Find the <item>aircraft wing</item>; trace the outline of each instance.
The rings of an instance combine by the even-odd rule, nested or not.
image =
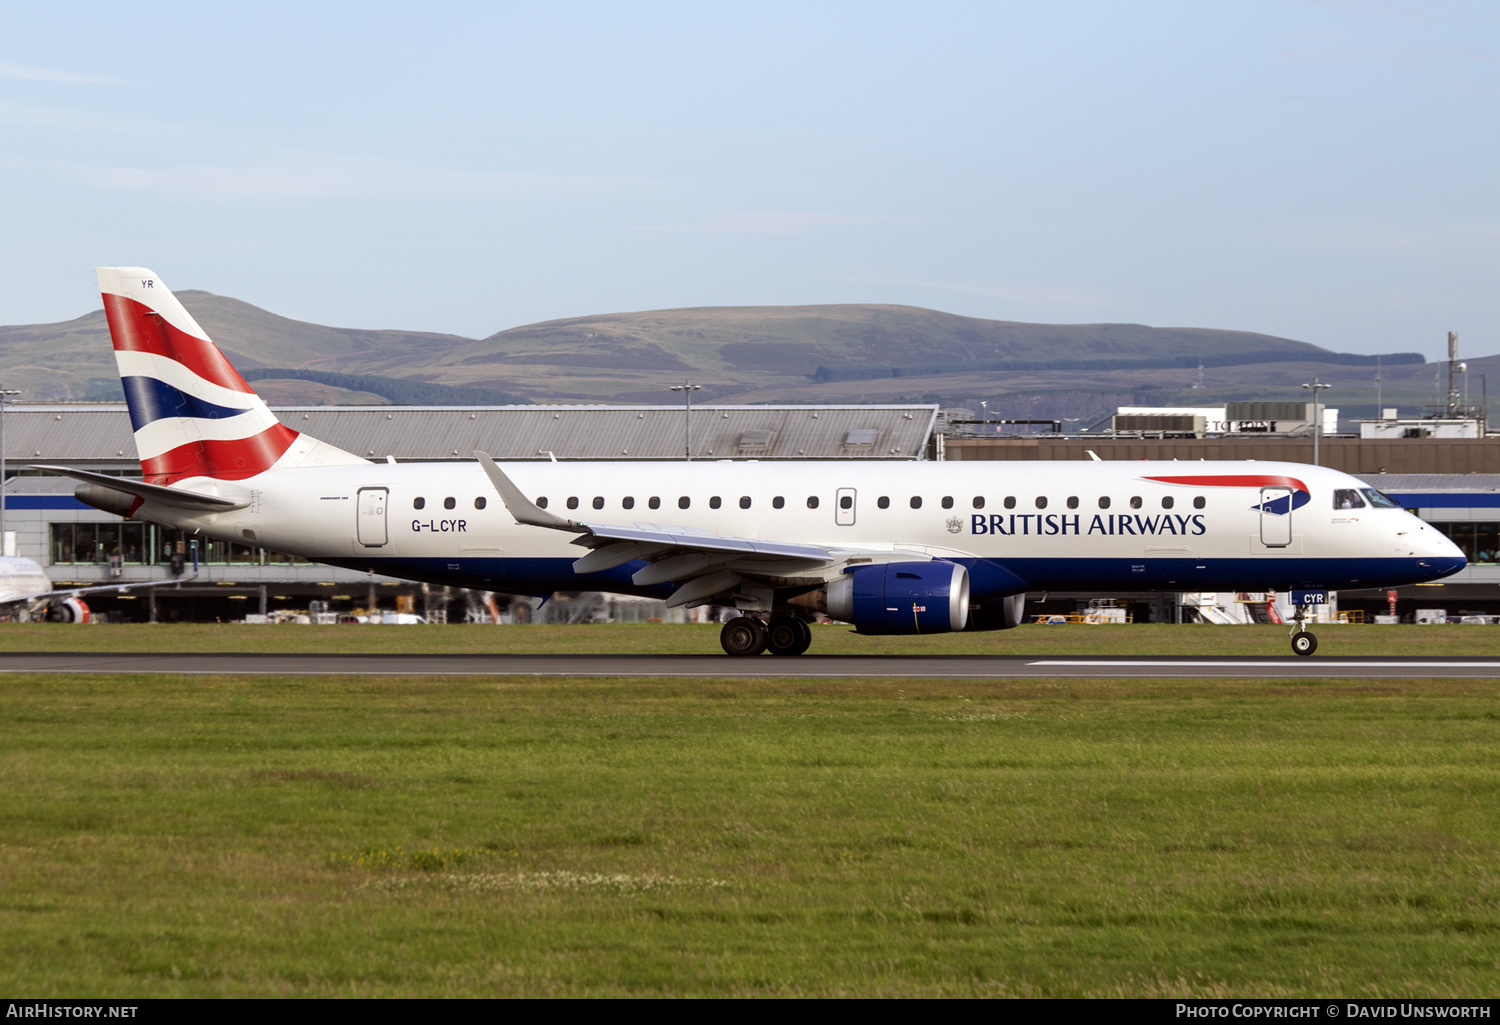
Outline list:
[[[150,586],[162,586],[180,582],[175,579],[171,581],[142,581],[119,584],[64,588],[24,595],[7,600],[11,603],[27,603],[47,601],[57,598],[66,598],[109,591],[115,592]]]
[[[847,562],[930,561],[931,555],[902,551],[853,549],[729,536],[679,526],[641,523],[621,525],[577,521],[561,517],[537,506],[504,474],[486,452],[474,453],[516,522],[577,534],[573,543],[593,550],[573,563],[575,572],[582,574],[600,572],[638,560],[651,563],[631,576],[639,587],[670,582],[679,585],[667,601],[669,607],[693,604],[733,591],[747,582],[816,586],[819,582],[837,576]]]

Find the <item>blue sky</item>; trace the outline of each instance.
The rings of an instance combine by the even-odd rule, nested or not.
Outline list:
[[[989,318],[1050,322],[1122,321],[1266,331],[1345,351],[1441,353],[1448,330],[1458,330],[1466,356],[1500,352],[1500,4],[1423,2],[1068,3],[502,4],[11,5],[0,40],[1,324],[70,319],[97,304],[91,268],[100,263],[150,266],[175,288],[204,288],[322,324],[449,331],[472,336],[555,317],[679,306],[861,302],[904,303]]]

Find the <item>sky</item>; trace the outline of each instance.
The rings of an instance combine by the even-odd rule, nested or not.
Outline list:
[[[1455,329],[1464,355],[1500,353],[1500,5],[1433,0],[955,3],[548,3],[11,4],[0,40],[0,324],[57,322],[98,308],[95,265],[146,265],[174,289],[205,288],[293,317],[336,326],[444,331],[476,338],[524,323],[588,314],[690,306],[895,302],[991,319],[1065,323],[1122,322],[1260,331],[1355,353],[1415,351],[1436,359]]]

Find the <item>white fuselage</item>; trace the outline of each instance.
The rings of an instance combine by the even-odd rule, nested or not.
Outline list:
[[[31,559],[22,557],[0,557],[0,607],[24,601],[33,596],[52,591],[52,583],[40,565]]]
[[[525,495],[561,517],[593,524],[651,524],[728,536],[848,548],[900,551],[969,564],[976,595],[1023,590],[1277,590],[1298,587],[1377,587],[1433,579],[1461,569],[1464,557],[1441,533],[1399,508],[1334,509],[1335,492],[1369,487],[1342,472],[1300,464],[1254,462],[715,462],[512,463],[502,467]],[[193,478],[179,482],[183,489],[249,501],[246,509],[195,515],[146,502],[136,516],[335,564],[412,579],[528,594],[591,589],[660,594],[664,588],[632,586],[630,565],[605,574],[576,575],[571,564],[585,553],[566,532],[516,523],[478,463],[372,463],[318,468],[274,469],[240,482]],[[1267,509],[1278,481],[1291,481],[1280,514]]]

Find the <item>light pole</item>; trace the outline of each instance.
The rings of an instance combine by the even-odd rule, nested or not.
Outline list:
[[[8,389],[0,389],[0,556],[11,554],[5,550],[5,506],[6,502],[5,487],[6,476],[3,419],[3,415],[6,403],[9,398],[20,395],[21,391]]]
[[[1316,376],[1312,383],[1304,383],[1301,387],[1311,391],[1314,400],[1313,465],[1319,465],[1319,440],[1322,424],[1321,405],[1318,398],[1318,392],[1333,387],[1329,384],[1320,383]]]
[[[691,396],[692,392],[703,389],[701,385],[693,384],[689,381],[680,386],[670,386],[671,391],[680,391],[684,393],[685,401],[685,461],[691,461],[691,454],[690,418],[691,410]]]

